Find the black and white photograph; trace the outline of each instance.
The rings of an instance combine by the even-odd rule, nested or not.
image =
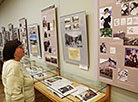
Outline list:
[[[71,33],[65,33],[65,45],[71,47],[75,47],[79,48],[82,47],[82,37],[81,32],[73,32]]]
[[[138,15],[138,2],[136,0],[129,3],[129,9],[130,15]]]
[[[112,7],[106,7],[104,8],[100,8],[100,37],[112,37]]]
[[[129,3],[122,3],[121,6],[121,15],[124,16],[128,16],[129,14]]]
[[[124,45],[127,46],[138,46],[138,37],[125,37],[124,41]]]
[[[100,45],[100,53],[106,53],[107,52],[107,48],[105,43],[103,41]]]
[[[67,30],[71,30],[71,26],[72,25],[68,24],[66,25],[65,26],[66,31]]]
[[[119,67],[118,72],[118,80],[125,82],[127,82],[128,78],[128,70],[126,69],[120,69]]]
[[[119,31],[114,33],[113,34],[113,38],[115,39],[119,39],[124,40],[126,35],[127,34],[123,31]]]
[[[57,64],[57,58],[53,56],[47,56],[46,55],[45,60],[50,63]]]
[[[64,22],[66,23],[70,23],[71,21],[71,19],[69,18],[65,18]]]
[[[79,30],[79,28],[80,28],[78,23],[74,23],[76,24],[73,24],[73,29],[75,30]]]
[[[125,66],[136,68],[138,68],[138,49],[132,48],[125,48]]]
[[[113,69],[116,69],[116,64],[117,66],[116,60],[112,59],[114,58],[110,58],[108,59],[100,59],[100,67],[99,65],[100,69],[100,76],[105,77],[111,79],[112,79],[113,73]]]

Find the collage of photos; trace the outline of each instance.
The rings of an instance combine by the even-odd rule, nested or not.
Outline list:
[[[107,0],[101,0],[103,1],[98,0],[98,11],[99,9],[98,18],[98,31],[99,29],[98,36],[98,76],[99,80],[108,84],[114,85],[129,90],[133,91],[130,84],[128,83],[135,83],[132,85],[137,86],[136,79],[131,77],[131,76],[137,72],[138,72],[137,68],[138,68],[138,19],[138,0],[114,0],[109,4]],[[111,65],[111,68],[109,63],[111,60],[114,64]],[[134,88],[137,89],[137,87]],[[112,80],[107,80],[110,79]],[[127,83],[127,88],[126,86]]]
[[[19,30],[16,26],[16,28],[13,28],[13,33],[12,38],[13,40],[17,39],[20,40],[20,37]]]
[[[29,25],[28,28],[29,29],[28,34],[29,38],[28,36],[29,40],[30,54],[34,55],[32,56],[40,57],[40,52],[39,39],[38,29],[38,25],[36,24],[32,25]]]
[[[138,49],[132,48],[125,48],[125,66],[136,68],[138,68]]]
[[[106,8],[101,8],[100,11],[100,15],[98,16],[100,16],[99,20],[100,18],[100,37],[112,37],[112,7],[104,7]]]
[[[44,52],[43,50],[44,54],[46,63],[54,66],[58,66],[58,53],[57,38],[57,34],[56,19],[56,10],[55,5],[53,5],[49,7],[44,9],[41,11],[42,19],[42,24],[43,28],[42,26],[43,34],[43,42],[42,40],[44,47]]]
[[[100,59],[100,67],[99,65],[100,72],[100,76],[110,79],[112,79],[113,75],[113,70],[116,69],[116,64],[117,66],[116,60],[112,58],[108,58],[110,59]]]
[[[27,39],[28,41],[27,35],[28,37],[27,32],[27,19],[23,18],[21,19],[19,19],[19,30],[20,36],[20,40],[24,45],[24,49],[26,57],[27,56],[29,56],[29,52],[28,43]]]
[[[70,62],[76,64],[82,64],[88,66],[88,59],[87,38],[86,18],[86,12],[84,11],[80,12],[79,12],[66,15],[62,16],[61,15],[60,21],[61,25],[62,41],[64,56],[65,61]],[[82,60],[82,56],[85,56],[84,60],[83,58]]]

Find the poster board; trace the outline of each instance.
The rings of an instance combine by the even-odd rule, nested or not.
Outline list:
[[[138,35],[138,16],[137,18],[138,12],[135,6],[133,5],[137,4],[138,6],[138,1],[136,0],[98,0],[98,50],[98,78],[99,80],[108,84],[114,85],[124,89],[132,91],[138,93],[138,87],[137,89],[138,84],[137,80],[138,74],[138,39],[137,41]]]
[[[81,11],[83,12],[79,12],[63,16],[62,15],[60,19],[61,21],[61,26],[62,42],[64,55],[62,56],[64,56],[64,60],[68,62],[71,62],[72,63],[81,65],[89,67],[88,66],[88,53],[87,42],[87,38],[86,21],[86,16],[85,11]]]
[[[14,29],[13,27],[13,32],[12,39],[15,40],[16,39],[20,40],[20,37],[19,30],[16,26]]]
[[[21,19],[19,19],[19,30],[20,36],[20,40],[24,45],[25,55],[29,57],[29,52],[28,43],[28,39],[27,35],[28,37],[27,28],[27,19],[23,18]]]
[[[38,24],[32,24],[28,26],[28,39],[29,43],[30,53],[32,55],[40,58],[41,55],[40,50],[40,43],[39,38],[40,40],[39,36],[39,32],[38,27],[39,29]]]
[[[55,5],[53,5],[49,7],[44,9],[41,11],[42,23],[42,31],[43,31],[42,35],[43,37],[42,42],[44,46],[42,47],[44,47],[44,51],[41,52],[44,53],[45,62],[50,65],[52,65],[58,67],[58,62],[59,64],[58,57],[58,47],[57,43],[58,45],[57,38],[57,28],[56,24],[57,26],[56,15],[56,10]]]

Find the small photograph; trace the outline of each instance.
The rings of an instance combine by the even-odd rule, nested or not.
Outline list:
[[[118,80],[125,82],[127,82],[128,78],[128,70],[126,69],[120,69],[119,67],[118,72]]]
[[[75,89],[70,85],[66,85],[68,86],[65,86],[59,89],[58,90],[63,94],[69,91]]]
[[[63,80],[62,79],[61,77],[53,77],[55,78],[51,78],[47,80],[46,81],[51,84],[52,83],[53,83],[59,80]]]
[[[128,16],[129,14],[129,3],[124,3],[122,4],[121,5],[121,15],[124,16]]]
[[[118,18],[116,19],[114,19],[114,26],[119,26],[120,24],[120,19]]]
[[[116,48],[114,47],[110,47],[110,54],[116,54]]]
[[[100,69],[100,76],[105,77],[111,79],[112,79],[113,74],[112,76],[113,73],[113,69],[116,69],[116,61],[114,59],[110,58],[108,59],[100,59],[100,67],[99,65]]]
[[[71,47],[78,47],[78,48],[82,47],[82,36],[80,32],[71,32],[69,33],[65,33],[65,45]]]
[[[71,30],[71,25],[69,24],[67,25],[65,25],[65,29],[67,30]]]
[[[138,15],[138,2],[136,1],[132,1],[134,2],[130,2],[129,5],[130,15]]]
[[[66,23],[70,23],[71,21],[71,19],[69,18],[65,18],[64,22]]]
[[[133,17],[133,24],[138,24],[138,17]]]
[[[88,101],[92,100],[92,97],[93,99],[96,95],[97,97],[97,93],[90,89],[87,90],[79,94],[78,93],[78,97],[79,97],[85,102],[90,102]]]
[[[46,16],[43,16],[42,19],[43,28],[44,27],[48,26],[47,25]]]
[[[138,46],[138,37],[125,37],[124,41],[124,45],[131,46]]]
[[[127,20],[127,25],[132,25],[133,22],[132,17],[128,17]]]
[[[133,34],[137,35],[138,33],[138,26],[128,26],[127,29],[127,35],[132,34]]]
[[[121,18],[121,25],[126,25],[126,18]]]
[[[100,37],[112,37],[112,7],[104,7],[106,8],[101,8],[100,11]]]
[[[105,43],[104,42],[100,44],[100,53],[106,53],[107,52],[107,48]]]
[[[79,16],[74,16],[73,18],[72,16],[72,21],[75,22],[79,22]]]
[[[49,40],[44,42],[44,47],[45,51],[48,51],[48,49],[50,45],[50,41]]]
[[[73,28],[74,30],[78,30],[80,28],[79,24],[75,23],[74,25],[73,23]]]
[[[113,36],[114,39],[120,39],[124,40],[125,38],[126,33],[123,31],[119,31],[113,34]]]
[[[34,79],[40,80],[46,77],[47,75],[47,74],[43,72],[39,72],[39,73],[34,74],[33,78],[34,76]]]
[[[125,66],[131,67],[138,68],[138,49],[132,48],[125,48]]]
[[[46,61],[54,64],[57,64],[57,58],[56,57],[46,56],[45,59]]]

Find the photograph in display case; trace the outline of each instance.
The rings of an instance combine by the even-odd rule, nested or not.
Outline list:
[[[58,47],[57,43],[58,45],[57,38],[57,29],[56,24],[57,26],[56,22],[57,24],[56,17],[56,9],[55,5],[53,5],[49,7],[42,10],[41,9],[42,25],[42,32],[43,30],[42,37],[43,35],[41,42],[42,40],[43,45],[44,45],[42,49],[44,49],[44,51],[42,51],[44,56],[43,56],[45,60],[46,63],[50,65],[52,65],[58,67]]]
[[[30,54],[34,56],[39,57],[41,56],[40,51],[40,42],[39,38],[40,40],[39,35],[39,29],[37,28],[39,28],[37,24],[31,24],[33,25],[29,25],[28,28],[28,37],[30,50]]]
[[[88,66],[88,52],[87,41],[87,37],[86,20],[86,16],[85,11],[81,11],[83,12],[79,12],[63,16],[61,16],[61,29],[63,46],[64,58],[65,61],[77,64],[81,64],[87,66]]]
[[[23,18],[21,19],[19,19],[19,30],[20,36],[20,40],[24,45],[25,55],[29,57],[29,50],[28,43],[28,39],[27,35],[28,37],[27,30],[27,19]]]

